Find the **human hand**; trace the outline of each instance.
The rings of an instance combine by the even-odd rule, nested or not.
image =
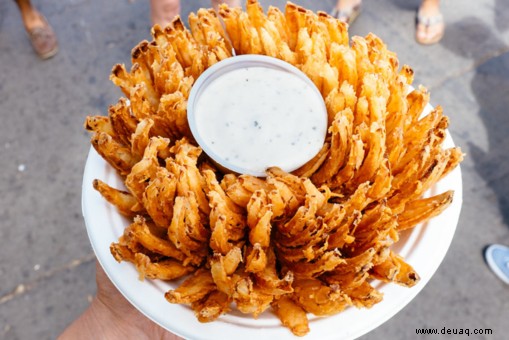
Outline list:
[[[111,282],[98,262],[96,260],[96,273],[97,293],[88,309],[65,330],[59,338],[60,340],[73,339],[89,339],[98,337],[104,339],[153,339],[176,340],[182,339],[180,337],[167,331],[147,318],[126,300]]]

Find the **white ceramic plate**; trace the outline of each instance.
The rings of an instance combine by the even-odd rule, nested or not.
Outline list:
[[[82,197],[82,208],[88,234],[93,248],[100,263],[111,280],[121,293],[138,309],[149,318],[166,329],[187,339],[277,339],[296,339],[288,329],[282,326],[276,316],[267,310],[256,320],[239,312],[232,312],[211,323],[201,323],[197,321],[192,311],[188,306],[171,304],[165,300],[164,294],[167,290],[176,288],[180,282],[169,283],[157,280],[139,281],[135,267],[128,262],[117,263],[110,253],[109,247],[112,242],[116,242],[129,222],[92,187],[93,180],[97,178],[116,188],[123,188],[123,183],[114,170],[91,147],[84,171]],[[393,284],[375,283],[375,287],[384,294],[384,300],[370,309],[349,308],[340,314],[328,317],[318,317],[310,316],[310,332],[304,339],[353,339],[369,332],[388,320],[406,306],[425,286],[437,269],[444,258],[453,238],[458,220],[462,203],[462,185],[461,172],[459,166],[434,187],[429,194],[433,195],[452,189],[455,193],[452,205],[444,212],[424,225],[418,226],[404,234],[394,248],[397,253],[403,256],[408,263],[412,265],[421,277],[420,283],[410,289]],[[448,136],[443,147],[454,147],[452,139]]]

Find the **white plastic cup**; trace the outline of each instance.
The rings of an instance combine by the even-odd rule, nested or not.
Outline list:
[[[320,92],[312,81],[300,70],[287,62],[271,57],[260,55],[241,55],[226,59],[215,64],[202,73],[193,86],[189,96],[187,108],[187,118],[193,136],[203,150],[222,170],[227,169],[232,172],[240,174],[248,174],[260,177],[266,176],[265,169],[272,166],[277,166],[288,172],[298,169],[317,154],[323,146],[327,130],[327,113],[324,101]],[[233,146],[243,143],[247,146],[241,151],[245,157],[254,153],[256,147],[260,161],[246,161],[242,163],[233,159],[213,145],[213,141],[203,137],[209,133],[204,129],[212,129],[214,124],[207,117],[207,108],[203,108],[204,104],[196,105],[201,97],[213,82],[232,71],[256,67],[261,67],[263,72],[270,74],[266,69],[271,69],[284,72],[296,76],[295,83],[303,83],[306,96],[311,95],[309,102],[313,109],[313,117],[305,115],[305,119],[312,119],[313,126],[302,126],[303,122],[291,116],[281,122],[284,126],[277,124],[267,124],[263,127],[270,130],[264,130],[265,135],[281,135],[281,130],[286,130],[288,135],[293,134],[298,128],[303,138],[310,138],[309,145],[304,145],[297,150],[291,149],[287,153],[282,149],[285,143],[270,142],[254,138],[251,140],[242,140],[245,136],[241,133],[236,133],[236,137],[229,136],[225,127],[225,132],[213,132],[220,135],[221,142]],[[225,88],[213,101],[236,100],[236,98],[230,98],[230,92]],[[257,96],[257,84],[253,88],[246,88],[245,96]],[[266,153],[267,157],[281,154],[277,161],[262,159]],[[280,99],[270,98],[283,106],[292,105],[291,100],[286,104],[281,104]],[[250,110],[245,110],[237,114],[248,116]],[[236,88],[229,91],[238,93],[240,89]],[[197,107],[205,112],[196,112]],[[275,117],[281,109],[274,114],[270,113]],[[253,73],[259,69],[252,69]],[[236,115],[236,119],[242,119]],[[221,120],[220,116],[215,120]],[[302,139],[301,144],[306,141]]]

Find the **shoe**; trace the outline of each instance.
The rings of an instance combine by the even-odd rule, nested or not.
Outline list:
[[[428,16],[419,11],[416,18],[416,35],[415,37],[417,42],[424,45],[428,45],[436,43],[442,39],[445,30],[445,26],[443,17],[441,13],[433,16]]]
[[[495,274],[498,277],[507,284],[509,284],[509,247],[503,246],[504,245],[493,244],[486,248],[485,253],[485,258],[489,267]]]
[[[361,12],[361,1],[357,4],[350,8],[340,9],[339,9],[335,7],[330,13],[330,15],[339,20],[350,25],[351,25]]]
[[[41,19],[43,23],[43,26],[38,26],[28,30],[27,31],[28,36],[35,51],[41,59],[47,59],[53,57],[58,51],[58,42],[55,33],[44,16],[41,15]]]

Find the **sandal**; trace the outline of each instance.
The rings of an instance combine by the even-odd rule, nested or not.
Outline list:
[[[361,1],[357,4],[350,8],[340,9],[335,7],[330,13],[330,15],[339,20],[343,22],[351,25],[361,12]]]
[[[504,245],[493,244],[486,248],[485,253],[485,258],[487,263],[490,268],[495,274],[500,279],[507,284],[509,284],[509,247],[503,246]]]
[[[42,26],[35,27],[27,31],[28,36],[35,51],[41,59],[47,59],[53,57],[58,51],[58,42],[55,33],[44,16],[41,15],[41,17],[43,24]]]
[[[416,34],[415,38],[417,42],[424,45],[428,45],[436,43],[441,40],[444,34],[445,28],[444,20],[442,14],[438,14],[433,16],[429,16],[425,15],[419,11],[416,18]]]

